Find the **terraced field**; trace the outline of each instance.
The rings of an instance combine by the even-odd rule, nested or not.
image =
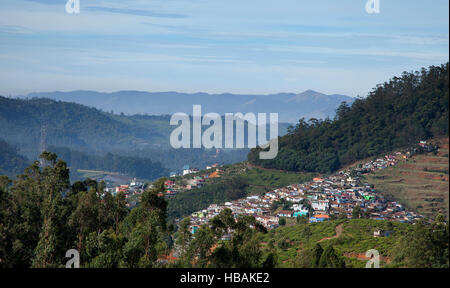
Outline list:
[[[364,268],[369,258],[364,254],[371,249],[376,249],[380,252],[381,267],[389,267],[395,255],[396,243],[412,226],[409,224],[397,222],[391,222],[384,220],[360,219],[340,219],[307,224],[303,223],[271,230],[267,234],[260,233],[259,240],[263,247],[267,247],[271,242],[278,255],[278,267],[283,268],[291,268],[300,267],[298,261],[302,250],[313,248],[318,242],[323,248],[332,245],[338,255],[343,257],[347,268]],[[374,237],[373,232],[380,229],[389,230],[393,233],[388,237]]]
[[[374,184],[376,189],[380,191],[388,198],[395,199],[409,208],[428,217],[434,218],[438,213],[445,214],[448,220],[449,213],[449,138],[441,138],[431,141],[438,144],[440,148],[437,153],[430,153],[415,155],[409,159],[403,161],[394,167],[378,171],[376,173],[366,176],[369,183]]]

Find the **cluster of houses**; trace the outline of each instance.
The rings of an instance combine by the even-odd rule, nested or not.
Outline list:
[[[144,182],[140,182],[135,179],[133,179],[129,184],[114,186],[116,187],[110,187],[104,188],[104,192],[106,193],[110,193],[115,196],[116,195],[120,192],[124,193],[125,197],[127,201],[127,205],[130,209],[131,208],[137,205],[137,201],[139,200],[139,196],[144,192],[146,188],[146,184]],[[137,196],[138,197],[133,197],[133,196]]]
[[[204,174],[198,174],[199,170],[195,168],[190,168],[187,164],[183,168],[183,175],[186,175],[196,173],[199,175],[194,175],[189,178],[183,178],[184,181],[176,181],[174,177],[171,177],[165,181],[165,193],[160,193],[159,196],[167,198],[173,197],[180,192],[197,188],[202,187],[205,183],[207,179],[218,178],[223,171],[221,165],[217,164],[208,165]],[[145,189],[150,188],[146,183],[139,181],[135,178],[129,180],[129,182],[121,182],[126,184],[121,184],[111,185],[108,181],[107,185],[110,187],[104,188],[104,193],[109,193],[115,196],[120,192],[124,193],[129,208],[132,208],[136,206],[140,200],[140,197],[145,190]],[[186,184],[182,183],[186,182]]]
[[[205,224],[224,209],[231,209],[235,218],[244,215],[254,216],[256,220],[268,229],[278,228],[281,217],[288,218],[305,217],[310,223],[324,221],[335,218],[354,218],[355,207],[359,206],[362,217],[379,220],[386,220],[412,223],[423,217],[411,211],[407,211],[400,203],[388,200],[381,195],[370,185],[361,181],[358,175],[365,173],[369,173],[392,166],[396,165],[399,160],[408,158],[411,153],[396,152],[343,171],[339,172],[328,177],[316,177],[312,181],[300,184],[294,184],[267,192],[263,195],[250,196],[219,205],[213,204],[201,211],[191,213],[191,232],[195,233],[201,225]],[[273,203],[289,203],[289,209],[273,211]]]
[[[200,171],[199,169],[194,167],[190,167],[189,165],[184,165],[181,171],[177,172],[176,171],[170,172],[170,177],[185,176],[190,174],[194,174],[199,172]],[[217,163],[213,163],[215,164],[205,166],[207,171],[208,170],[221,167],[222,166]]]

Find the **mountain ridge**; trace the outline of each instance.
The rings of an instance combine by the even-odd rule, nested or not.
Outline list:
[[[310,89],[300,93],[252,94],[234,94],[230,93],[212,94],[203,92],[189,93],[182,93],[170,91],[162,92],[151,92],[131,90],[125,90],[114,92],[101,92],[90,90],[76,90],[74,91],[34,92],[18,98],[45,98],[76,103],[107,111],[112,111],[129,115],[137,114],[156,115],[169,115],[177,112],[192,113],[192,105],[201,104],[204,112],[215,112],[220,114],[241,112],[266,113],[278,113],[280,122],[296,123],[301,118],[317,118],[322,119],[334,117],[335,109],[344,101],[351,104],[356,98],[338,94],[327,95]]]

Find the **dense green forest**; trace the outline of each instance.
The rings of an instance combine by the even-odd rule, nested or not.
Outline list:
[[[113,172],[117,172],[142,179],[149,180],[153,180],[168,175],[170,171],[163,167],[160,162],[154,162],[149,159],[136,157],[115,155],[116,154],[108,153],[104,156],[100,156],[92,155],[64,147],[50,147],[46,150],[56,153],[59,157],[65,161],[72,170],[85,169]]]
[[[0,138],[0,175],[15,176],[13,175],[21,173],[30,162],[27,158],[19,154],[18,153],[17,149],[8,144],[7,142]]]
[[[158,133],[158,129],[151,125],[152,121],[147,121],[147,131],[153,131],[145,134],[146,138],[139,138],[143,134],[143,127],[134,128],[133,123],[141,121],[130,117],[128,123],[115,119],[121,117],[77,104],[44,99],[33,99],[25,100],[0,97],[0,133],[7,142],[16,144],[24,155],[32,159],[36,159],[39,153],[41,136],[41,127],[46,126],[46,141],[48,145],[64,146],[82,151],[92,151],[96,152],[111,151],[138,147],[157,143],[160,138],[165,138]]]
[[[71,248],[79,251],[83,267],[155,267],[158,255],[167,253],[168,247],[171,243],[166,223],[166,201],[156,195],[163,189],[164,178],[154,183],[155,188],[144,193],[140,205],[131,211],[127,208],[124,194],[120,193],[116,196],[109,194],[103,195],[103,184],[92,181],[78,182],[71,186],[69,180],[69,170],[65,162],[58,159],[55,153],[44,152],[41,157],[47,164],[42,168],[37,160],[12,182],[5,176],[0,177],[0,267],[65,267],[65,252]]]
[[[364,268],[368,259],[357,259],[373,248],[380,253],[380,266],[384,268],[409,267],[434,268],[449,267],[448,232],[448,225],[444,220],[443,216],[439,215],[431,225],[420,222],[415,225],[381,220],[361,219],[337,219],[324,222],[307,223],[307,219],[298,218],[295,224],[275,229],[260,235],[260,241],[271,247],[277,256],[277,266],[287,268],[302,268],[347,267]],[[373,233],[378,230],[391,232],[388,237],[374,237]]]
[[[343,103],[338,109],[334,120],[301,119],[294,129],[289,130],[288,135],[279,138],[279,152],[277,158],[270,160],[259,160],[259,149],[254,149],[247,155],[250,162],[268,168],[283,169],[293,171],[306,171],[327,173],[336,170],[342,166],[364,158],[376,156],[394,149],[410,146],[420,140],[442,135],[449,135],[449,84],[448,63],[439,66],[432,66],[428,69],[423,69],[419,72],[410,73],[404,72],[401,77],[395,77],[388,82],[378,86],[365,98],[358,99],[350,106]]]

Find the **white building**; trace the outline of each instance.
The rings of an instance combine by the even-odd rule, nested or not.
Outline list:
[[[322,200],[318,200],[316,201],[312,201],[311,203],[311,207],[316,211],[324,211],[328,210],[329,206],[329,202],[327,201]]]

